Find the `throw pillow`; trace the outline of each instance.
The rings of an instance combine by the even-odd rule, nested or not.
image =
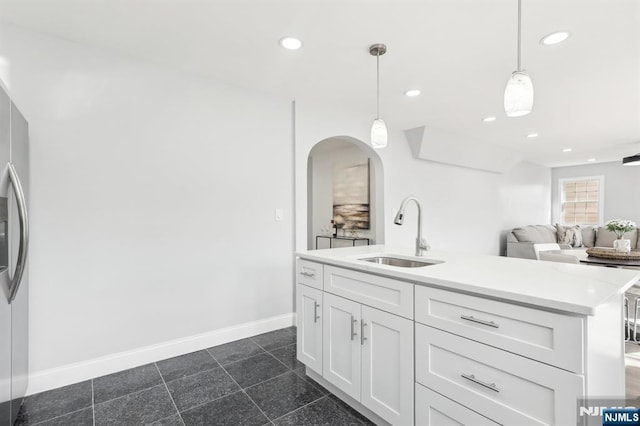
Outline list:
[[[595,246],[596,236],[596,229],[590,226],[586,226],[588,227],[581,228],[582,234],[583,246],[586,247],[593,247]]]
[[[569,245],[573,247],[582,247],[583,243],[582,237],[582,233],[579,224],[571,227],[567,227],[557,224],[556,225],[558,240],[558,244],[565,244]]]
[[[514,235],[519,242],[546,243],[557,243],[554,226],[546,225],[529,225],[527,226],[513,229],[512,231]]]

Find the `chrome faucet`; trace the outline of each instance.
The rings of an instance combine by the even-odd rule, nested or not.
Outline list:
[[[418,209],[418,223],[416,243],[416,256],[422,256],[424,252],[430,250],[430,247],[422,236],[422,207],[419,199],[414,196],[410,196],[405,198],[402,202],[399,210],[395,217],[394,222],[397,225],[403,225],[405,210],[406,203],[413,200],[416,204]]]

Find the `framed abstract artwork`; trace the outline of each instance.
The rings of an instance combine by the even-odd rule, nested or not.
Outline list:
[[[370,229],[370,188],[369,177],[370,173],[368,160],[364,163],[354,164],[335,164],[333,171],[333,221],[341,228],[347,230],[357,230]]]

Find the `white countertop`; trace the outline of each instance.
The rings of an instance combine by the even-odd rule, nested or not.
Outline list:
[[[381,245],[302,251],[296,253],[300,258],[401,279],[416,283],[441,287],[548,309],[582,315],[594,315],[598,307],[612,297],[629,289],[640,277],[640,271],[502,257],[429,251],[422,257],[414,257],[414,248],[400,248]],[[382,255],[410,259],[444,261],[444,263],[419,268],[404,268],[377,264],[357,259]]]

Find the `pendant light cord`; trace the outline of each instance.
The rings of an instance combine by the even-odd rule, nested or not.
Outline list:
[[[377,104],[376,119],[379,119],[379,107],[380,89],[380,85],[379,80],[380,82],[379,62],[380,51],[378,48],[376,56],[377,66]]]
[[[518,33],[517,40],[518,44],[517,53],[517,71],[521,71],[521,0],[518,0]]]

